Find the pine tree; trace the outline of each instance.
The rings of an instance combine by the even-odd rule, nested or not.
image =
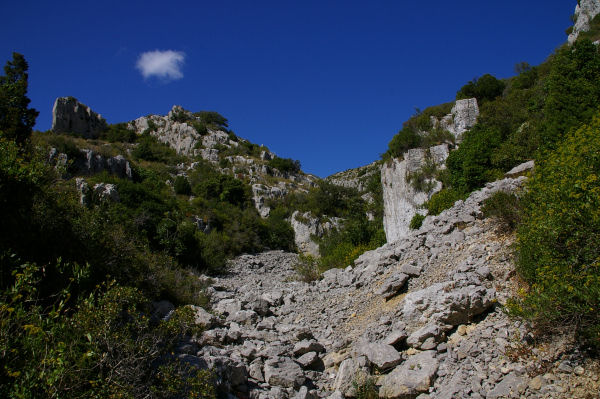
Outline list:
[[[13,140],[20,145],[26,142],[30,136],[37,117],[39,113],[37,110],[28,108],[30,100],[27,96],[28,80],[28,65],[23,55],[18,53],[14,52],[12,61],[8,61],[4,68],[5,76],[0,76],[0,137],[7,138]]]

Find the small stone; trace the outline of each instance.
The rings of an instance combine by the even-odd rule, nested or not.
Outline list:
[[[529,384],[529,388],[532,390],[539,390],[541,389],[544,382],[542,377],[538,375],[539,376],[537,376],[530,380]]]
[[[575,374],[579,376],[583,375],[585,371],[583,367],[581,366],[576,366],[573,370]]]
[[[467,326],[465,325],[460,325],[457,329],[457,333],[462,336],[466,335],[467,331]]]

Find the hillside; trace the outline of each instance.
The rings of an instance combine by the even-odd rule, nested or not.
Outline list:
[[[397,130],[380,160],[321,179],[303,172],[299,161],[284,158],[235,134],[226,117],[215,111],[190,111],[176,105],[165,115],[149,115],[111,125],[93,109],[72,97],[56,98],[51,131],[32,131],[38,112],[29,107],[27,61],[15,52],[0,81],[0,396],[20,398],[250,398],[255,399],[378,398],[600,398],[600,99],[599,0],[580,0],[566,42],[539,65],[517,64],[514,77],[501,80],[487,73],[459,87],[454,101],[419,110]]]

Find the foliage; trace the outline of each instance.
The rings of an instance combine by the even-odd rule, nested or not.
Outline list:
[[[28,81],[28,65],[23,55],[14,52],[12,61],[8,61],[4,68],[5,75],[0,77],[0,138],[4,138],[14,140],[17,144],[22,145],[29,139],[34,125],[39,112],[34,109],[28,107],[31,100],[27,97]]]
[[[191,195],[192,191],[191,185],[186,177],[181,175],[178,175],[175,179],[173,183],[173,187],[176,194],[183,195]]]
[[[485,218],[491,217],[495,218],[499,224],[500,231],[513,232],[520,223],[521,213],[520,198],[515,194],[498,191],[485,200],[481,209]]]
[[[402,157],[404,153],[410,149],[420,147],[422,139],[418,132],[410,128],[403,128],[394,136],[388,145],[388,149],[387,154],[394,158]]]
[[[353,381],[352,384],[356,392],[356,399],[375,399],[379,398],[379,394],[377,386],[374,378],[367,376],[363,376],[362,378],[358,378]]]
[[[457,200],[465,199],[467,195],[453,189],[445,188],[438,192],[433,195],[423,206],[428,210],[428,215],[437,215],[443,211],[452,207]]]
[[[136,289],[123,287],[110,283],[104,287],[78,299],[71,296],[71,292],[76,292],[70,285],[48,297],[41,296],[39,288],[43,283],[43,268],[35,264],[25,263],[15,269],[15,283],[0,292],[0,362],[3,366],[0,372],[0,396],[5,397],[34,398],[43,397],[77,398],[82,397],[107,397],[156,398],[184,395],[198,389],[202,398],[215,398],[211,375],[205,371],[198,372],[170,357],[169,352],[184,334],[193,332],[193,316],[181,309],[167,322],[156,322],[149,316],[146,298]],[[76,285],[88,275],[88,268],[82,268],[75,264],[59,264],[64,278]],[[164,392],[164,376],[168,369],[170,393]]]
[[[137,138],[137,134],[132,130],[127,127],[127,123],[118,123],[109,125],[107,130],[101,133],[100,138],[108,140],[110,142],[122,142],[131,143],[135,142]]]
[[[411,220],[409,226],[410,229],[416,230],[420,228],[426,216],[418,213],[416,213]]]
[[[525,316],[535,321],[541,330],[551,330],[551,326],[560,325],[573,329],[587,337],[591,344],[600,347],[600,321],[598,309],[600,300],[600,114],[596,114],[592,122],[567,135],[566,139],[553,151],[537,162],[535,174],[528,185],[529,192],[525,195],[523,221],[518,230],[518,271],[529,285],[529,291],[525,292],[520,300],[513,303],[510,309],[515,313]]]
[[[287,158],[281,158],[276,156],[268,162],[267,165],[272,168],[274,168],[282,172],[287,173],[299,173],[301,170],[301,166],[300,161]]]
[[[159,162],[171,164],[176,164],[178,159],[176,152],[168,146],[159,142],[155,137],[148,135],[143,135],[138,137],[138,143],[131,153],[134,159],[155,162]]]
[[[295,270],[300,280],[304,282],[309,282],[318,280],[320,276],[320,272],[318,266],[317,259],[310,255],[300,255],[298,259],[298,263],[294,267]]]
[[[546,96],[543,110],[544,120],[540,131],[541,141],[546,148],[554,149],[554,143],[559,142],[569,130],[583,123],[589,122],[596,111],[597,105],[600,101],[600,54],[596,45],[587,40],[579,40],[571,47],[565,46],[557,51],[551,62],[551,69],[545,85]]]
[[[456,100],[476,97],[479,104],[481,104],[487,101],[491,101],[500,96],[501,96],[505,87],[505,83],[502,81],[489,74],[486,74],[479,78],[476,78],[464,85],[458,92],[456,96]]]
[[[193,116],[199,119],[201,123],[205,126],[207,126],[216,130],[220,130],[224,129],[227,131],[228,124],[228,120],[224,117],[218,113],[214,111],[199,111],[201,112],[194,113]]]
[[[388,150],[383,156],[384,159],[402,157],[404,153],[410,149],[422,147],[425,148],[445,142],[453,142],[454,138],[450,133],[432,124],[432,117],[439,119],[451,112],[453,103],[445,103],[440,105],[429,107],[422,111],[417,109],[415,114],[407,121],[403,123],[403,127],[392,139],[388,145]]]

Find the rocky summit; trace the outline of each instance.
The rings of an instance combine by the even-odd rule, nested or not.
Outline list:
[[[588,392],[598,392],[598,363],[584,358],[567,340],[545,345],[531,345],[531,326],[506,316],[501,305],[517,292],[520,282],[514,273],[511,257],[512,236],[498,232],[493,220],[482,218],[481,207],[484,200],[497,191],[513,192],[522,188],[526,176],[504,178],[488,185],[439,215],[427,217],[420,229],[410,232],[405,238],[364,254],[351,267],[326,271],[320,281],[305,283],[298,281],[295,269],[298,255],[279,251],[241,256],[232,261],[229,274],[213,279],[209,289],[214,316],[202,316],[206,330],[201,335],[180,344],[178,356],[192,363],[205,365],[216,370],[223,389],[238,397],[261,398],[330,398],[361,397],[358,390],[368,381],[378,388],[381,398],[584,398]]]

